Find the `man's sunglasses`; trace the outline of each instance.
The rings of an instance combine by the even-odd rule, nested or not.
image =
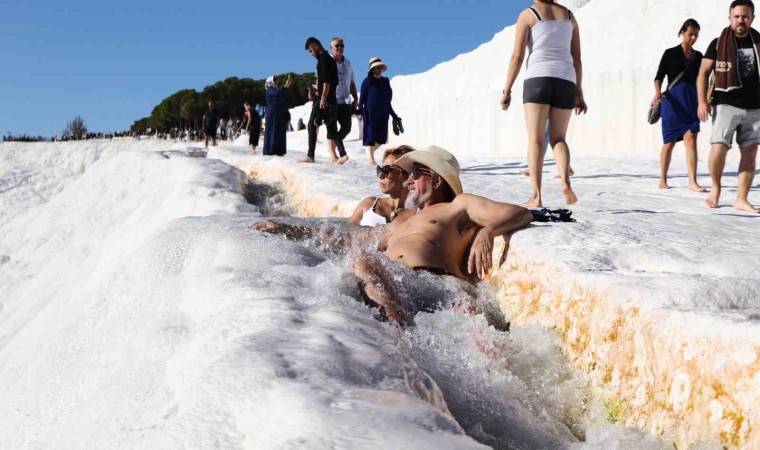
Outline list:
[[[403,175],[403,170],[397,167],[395,167],[390,165],[386,165],[384,166],[377,166],[376,169],[377,177],[380,179],[384,179],[392,172],[396,170],[398,170],[402,172]]]
[[[410,173],[411,176],[413,180],[417,180],[422,176],[432,176],[436,174],[435,172],[429,169],[425,168],[418,167],[414,167]]]
[[[334,47],[337,48],[343,48],[346,46],[343,44],[335,44]]]

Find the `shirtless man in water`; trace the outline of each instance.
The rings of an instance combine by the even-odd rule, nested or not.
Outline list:
[[[449,275],[465,281],[484,278],[491,269],[493,244],[495,236],[504,236],[508,241],[512,233],[528,225],[533,219],[531,212],[523,207],[493,201],[480,196],[462,193],[458,162],[452,154],[438,147],[432,146],[424,150],[409,153],[396,161],[396,165],[410,173],[407,183],[409,191],[405,211],[389,224],[379,227],[358,229],[349,236],[337,234],[322,237],[332,241],[379,242],[377,248],[389,258],[411,269],[431,272],[437,275]],[[382,263],[382,254],[362,250],[354,258],[352,265],[354,273],[360,280],[368,297],[378,306],[390,320],[406,324],[409,319],[399,303],[395,292],[397,285],[389,268]],[[282,233],[295,238],[314,236],[317,231],[275,222],[268,221],[254,224],[252,229],[273,233]]]

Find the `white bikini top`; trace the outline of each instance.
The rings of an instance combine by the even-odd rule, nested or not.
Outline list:
[[[363,214],[362,219],[360,223],[361,226],[376,227],[381,225],[385,225],[387,222],[386,218],[376,213],[374,210],[379,199],[377,197],[371,207]]]

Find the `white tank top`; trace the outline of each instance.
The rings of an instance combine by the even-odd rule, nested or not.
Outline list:
[[[377,197],[374,202],[370,208],[364,213],[360,222],[360,226],[377,227],[375,226],[385,225],[387,222],[386,218],[378,214],[374,211],[376,205],[379,199]]]
[[[543,20],[533,8],[529,8],[539,21],[529,30],[528,47],[529,53],[527,64],[525,79],[543,77],[551,77],[563,79],[571,82],[576,83],[576,74],[570,49],[571,45],[573,30],[572,14],[568,11],[569,19],[555,20]]]

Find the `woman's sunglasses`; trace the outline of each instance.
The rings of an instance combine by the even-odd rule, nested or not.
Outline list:
[[[377,177],[380,179],[384,179],[392,172],[397,170],[401,171],[402,175],[405,173],[402,169],[390,165],[386,165],[384,166],[377,166],[376,169]]]

